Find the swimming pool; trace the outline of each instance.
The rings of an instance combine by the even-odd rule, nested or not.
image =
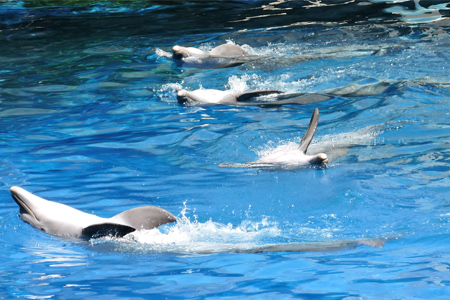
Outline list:
[[[450,280],[448,247],[450,243],[449,179],[449,67],[449,1],[389,1],[286,1],[180,2],[76,1],[13,1],[1,4],[0,143],[0,221],[2,298],[53,299],[191,299],[213,298],[287,299],[448,299]],[[136,206],[155,205],[174,213],[179,222],[117,239],[106,238],[82,242],[61,239],[42,232],[23,222],[8,189],[18,185],[41,197],[66,204],[106,218]],[[176,88],[232,90],[237,93],[263,89],[320,94],[335,90],[331,98],[314,104],[273,107],[220,105],[191,107],[177,104]],[[288,170],[249,168],[221,168],[219,164],[252,162],[279,147],[295,149],[303,136],[315,107],[320,110],[320,121],[309,152],[325,152],[332,158],[326,166]],[[263,57],[236,67],[207,69],[180,67],[168,58],[157,56],[158,50],[169,51],[175,45],[193,46],[208,50],[227,42],[242,46],[249,54]],[[386,237],[384,248],[359,245],[331,251],[323,245]],[[261,248],[299,245],[298,251],[258,252]],[[355,93],[359,87],[368,87],[364,94]]]

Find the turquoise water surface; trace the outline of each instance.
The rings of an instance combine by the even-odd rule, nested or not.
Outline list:
[[[291,299],[450,299],[450,148],[450,1],[392,1],[384,0],[324,1],[6,1],[0,2],[0,179],[1,299]],[[178,217],[178,222],[119,238],[100,238],[84,242],[61,239],[35,229],[20,219],[18,206],[11,197],[9,187],[18,185],[45,199],[59,202],[107,218],[133,207],[152,205],[166,209]],[[312,104],[277,107],[241,106],[182,106],[176,100],[176,89],[230,89],[235,93],[263,89],[275,89],[290,93],[332,94],[330,99]],[[309,152],[327,152],[331,161],[324,167],[310,167],[292,170],[245,168],[220,168],[221,163],[244,163],[254,161],[278,148],[296,149],[307,127],[314,108],[320,109],[320,122]],[[207,69],[181,66],[157,54],[179,44],[209,50],[222,43],[233,43],[262,58],[236,67]],[[386,241],[383,247],[352,243],[360,240]],[[344,243],[346,247],[329,248]]]

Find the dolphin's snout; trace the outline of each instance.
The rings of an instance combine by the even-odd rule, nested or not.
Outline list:
[[[312,156],[314,157],[310,160],[310,164],[314,164],[315,165],[328,163],[328,156],[324,153],[319,153],[319,154]]]
[[[28,202],[26,198],[28,192],[27,192],[23,189],[17,186],[14,186],[10,188],[11,195],[12,197],[19,206],[20,208],[20,212],[21,214],[25,214],[27,213],[33,217],[36,221],[39,221],[35,214],[34,214],[32,210],[27,203]]]
[[[182,47],[181,47],[177,45],[172,48],[173,53],[172,55],[174,59],[182,59],[184,55],[183,52]]]
[[[14,186],[10,188],[11,195],[16,202],[19,206],[22,206],[23,202],[20,197],[20,195],[23,191],[23,189],[17,186]]]
[[[317,163],[326,163],[328,162],[328,158],[326,154],[324,153],[319,153],[317,156],[318,160],[317,158]]]
[[[182,104],[188,101],[189,101],[189,99],[185,90],[183,90],[179,89],[178,91],[177,89],[177,98],[178,102]]]
[[[14,186],[10,188],[10,192],[12,193],[16,193],[16,194],[20,192],[20,190],[24,190],[22,189],[21,188],[17,186]]]

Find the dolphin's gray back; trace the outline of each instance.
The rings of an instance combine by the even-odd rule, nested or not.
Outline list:
[[[216,47],[210,51],[211,56],[228,57],[243,56],[248,54],[245,50],[240,47],[240,46],[232,44],[223,44]]]
[[[150,206],[144,206],[131,209],[123,212],[109,219],[112,223],[116,223],[125,225],[140,230],[144,229],[149,230],[168,223],[175,222],[176,218],[169,212],[165,210],[158,207]]]
[[[370,239],[346,240],[341,241],[309,243],[278,244],[261,246],[250,249],[245,249],[242,251],[241,249],[237,249],[233,252],[257,253],[266,252],[313,252],[336,251],[346,249],[353,249],[358,247],[364,245],[372,247],[382,248],[388,240],[387,238],[374,238]]]
[[[306,152],[311,142],[317,128],[319,119],[319,111],[317,107],[314,111],[312,116],[308,127],[306,132],[302,138],[301,142],[300,143],[299,150],[306,154]]]

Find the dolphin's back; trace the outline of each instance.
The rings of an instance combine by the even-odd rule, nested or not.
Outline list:
[[[116,223],[123,224],[134,228],[138,230],[144,229],[149,230],[168,223],[175,222],[176,218],[169,212],[165,210],[158,207],[150,206],[144,206],[131,209],[123,212],[109,219],[111,222]]]
[[[169,212],[158,207],[150,206],[145,206],[143,207],[139,207],[127,210],[111,218],[96,224],[93,224],[82,229],[82,237],[87,239],[108,236],[122,237],[137,230],[149,230],[168,223],[175,222],[176,218]]]
[[[213,56],[232,57],[239,56],[243,56],[248,54],[245,50],[240,47],[240,46],[232,44],[223,44],[216,47],[209,52]]]

